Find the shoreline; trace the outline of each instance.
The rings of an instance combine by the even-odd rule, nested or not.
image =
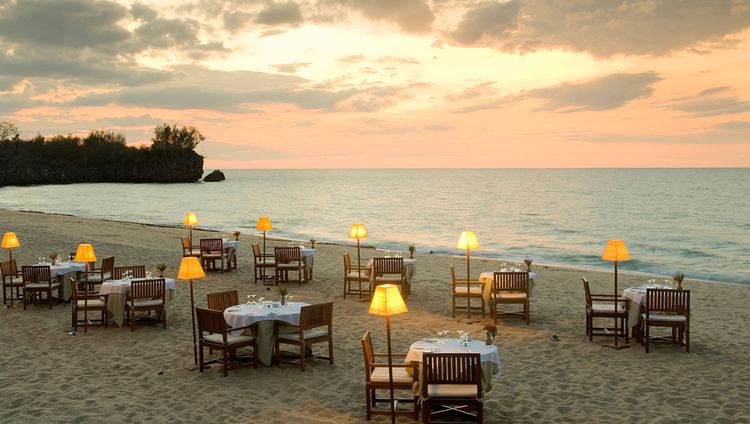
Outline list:
[[[179,229],[188,229],[183,224],[159,224],[104,218],[91,217],[62,213],[27,210],[11,210],[0,207],[0,211],[15,213],[26,213],[55,216],[60,216],[106,222],[141,225],[158,228]],[[570,271],[612,273],[612,269],[565,264],[542,262],[533,262],[532,271],[537,267]],[[661,279],[672,279],[671,275],[619,269],[617,274],[624,275],[646,277]],[[471,257],[475,261],[502,262],[519,264],[525,266],[522,261],[499,257],[488,257],[476,255]],[[711,284],[723,284],[747,286],[750,282],[737,282],[691,278],[685,280]],[[309,239],[301,239],[266,235],[266,240],[281,242],[292,242],[309,243]],[[465,255],[455,255],[443,253],[418,252],[423,255],[448,258],[465,259]],[[199,228],[193,227],[194,232],[200,231],[211,233],[225,234],[232,237],[230,230],[223,230],[211,228]],[[350,244],[324,241],[316,241],[316,245],[325,245],[341,247],[351,247]],[[360,248],[378,251],[393,251],[393,249],[379,248],[375,246],[362,244]],[[245,236],[262,239],[262,234],[246,233],[240,233]]]

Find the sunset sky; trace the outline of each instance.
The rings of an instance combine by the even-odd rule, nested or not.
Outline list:
[[[416,0],[213,0],[173,1],[0,0],[0,120],[16,122],[24,136],[87,133],[94,128],[122,131],[134,145],[149,141],[154,127],[162,122],[196,126],[207,138],[198,148],[209,168],[570,167],[637,167],[750,166],[750,0],[523,0],[501,1]]]

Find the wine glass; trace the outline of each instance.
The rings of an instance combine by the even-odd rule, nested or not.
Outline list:
[[[290,307],[291,306],[293,305],[292,301],[294,298],[294,296],[292,295],[288,295],[287,294],[286,299],[288,299],[287,303]]]

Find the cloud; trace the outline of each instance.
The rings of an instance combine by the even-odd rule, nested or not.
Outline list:
[[[454,102],[468,100],[473,99],[479,97],[486,97],[490,96],[494,93],[494,89],[491,87],[495,82],[485,82],[465,89],[461,92],[457,94],[448,94],[444,96],[444,100],[450,102]]]
[[[738,113],[750,111],[750,102],[739,99],[735,97],[722,97],[720,98],[699,98],[677,102],[669,106],[668,108],[689,113],[696,116],[713,116]]]
[[[701,49],[706,45],[715,46],[727,42],[726,37],[750,27],[750,4],[745,0],[728,1],[718,0],[685,0],[677,2],[671,0],[589,1],[512,0],[504,2],[482,2],[466,11],[454,31],[445,31],[445,38],[454,44],[489,46],[505,51],[518,52],[558,49],[586,52],[598,57],[607,57],[619,54],[632,55],[662,55],[680,49]]]
[[[377,62],[384,63],[388,63],[404,65],[408,65],[419,64],[417,60],[411,57],[384,56],[377,59]]]
[[[633,74],[613,74],[588,81],[572,83],[568,82],[553,86],[529,91],[527,96],[543,99],[546,103],[542,110],[562,112],[571,112],[585,110],[592,110],[597,111],[614,109],[620,107],[633,100],[649,96],[653,91],[651,85],[662,78],[653,71]]]
[[[293,152],[289,152],[251,144],[236,144],[226,143],[208,140],[205,140],[199,144],[196,150],[201,154],[212,160],[233,161],[265,160],[280,159],[287,159],[299,156]]]
[[[412,33],[420,33],[428,31],[436,18],[429,6],[423,0],[338,0],[337,2],[361,13],[366,17],[375,20],[381,20],[395,23],[404,31]]]
[[[228,11],[223,14],[223,22],[224,28],[228,30],[231,33],[235,33],[245,28],[251,20],[251,14],[240,11]]]
[[[750,132],[750,121],[742,120],[733,120],[717,124],[712,128],[730,131],[745,131]]]
[[[308,62],[295,62],[291,63],[283,64],[270,65],[279,72],[286,73],[296,73],[300,69],[308,66],[312,63]]]
[[[296,26],[302,23],[304,19],[299,4],[292,1],[289,1],[284,3],[268,3],[265,8],[260,11],[256,16],[254,22],[263,25],[287,25]]]

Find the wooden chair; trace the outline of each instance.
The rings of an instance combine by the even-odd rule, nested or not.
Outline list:
[[[303,264],[299,247],[274,247],[274,253],[276,284],[280,282],[287,282],[296,281],[301,287],[301,283],[305,280],[304,262]],[[289,280],[289,271],[297,274],[297,280]]]
[[[685,351],[689,353],[690,290],[672,289],[647,289],[646,294],[645,312],[642,316],[645,333],[644,341],[646,353],[650,353],[649,343],[658,341],[678,344],[685,347]],[[667,327],[672,329],[671,337],[650,337],[650,327]]]
[[[628,298],[611,294],[591,294],[589,283],[586,278],[582,278],[585,293],[586,303],[586,333],[591,341],[594,336],[615,336],[614,327],[595,327],[593,322],[595,318],[620,319],[617,334],[618,337],[625,337],[626,343],[629,342],[628,320],[630,303]],[[617,307],[614,306],[617,302]]]
[[[483,423],[483,395],[481,381],[481,365],[479,353],[424,353],[422,357],[422,391],[421,395],[422,411],[422,423],[429,423],[433,415],[439,415],[453,411],[475,416],[478,423]],[[449,406],[453,406],[432,413],[434,407]],[[468,407],[476,412],[471,414],[463,408]]]
[[[261,252],[260,247],[258,243],[253,243],[252,247],[254,259],[254,275],[256,285],[259,280],[261,280],[274,278],[275,272],[268,270],[275,268],[275,261],[274,254],[265,254]]]
[[[390,396],[383,398],[377,398],[377,390],[389,390],[390,386],[389,382],[388,363],[383,361],[387,361],[388,353],[374,353],[370,332],[366,331],[361,340],[365,365],[366,395],[366,415],[368,422],[373,414],[386,415],[391,415],[390,404],[387,409],[377,409],[377,402],[390,402]],[[403,363],[406,353],[391,353],[394,390],[410,390],[410,397],[397,399],[396,402],[411,402],[413,406],[412,410],[396,410],[396,415],[404,415],[411,416],[414,420],[418,420],[419,402],[419,396],[417,391],[419,375],[419,364],[415,362]]]
[[[126,307],[129,323],[130,321],[131,332],[135,331],[135,313],[139,311],[155,311],[157,316],[158,322],[162,323],[164,329],[166,329],[167,322],[166,315],[165,279],[156,279],[132,281],[130,290],[127,294]]]
[[[494,272],[493,288],[491,302],[491,314],[496,325],[498,316],[503,315],[514,315],[524,317],[528,325],[530,321],[529,294],[529,272]],[[523,312],[499,312],[497,306],[501,304],[519,304],[523,305]]]
[[[79,284],[88,281],[89,286],[88,290],[93,292],[96,288],[96,285],[100,285],[105,281],[110,280],[114,278],[114,269],[115,257],[111,256],[103,259],[100,268],[89,268],[89,271],[87,275],[84,271],[78,279]],[[145,273],[145,267],[144,269],[144,275]]]
[[[133,266],[126,266],[114,267],[114,271],[113,275],[115,280],[121,280],[125,274],[129,271],[132,273],[132,278],[145,278],[146,276],[145,265],[137,265]]]
[[[371,292],[373,292],[378,285],[387,284],[391,284],[398,285],[403,298],[406,300],[410,292],[406,278],[403,263],[403,258],[373,258],[372,275],[371,279],[372,283]]]
[[[220,270],[223,273],[225,269],[225,265],[228,258],[227,253],[224,248],[223,239],[219,238],[214,238],[210,239],[200,239],[200,243],[201,263],[204,270],[217,270],[215,262],[220,261],[221,265]]]
[[[312,358],[328,359],[330,364],[334,363],[332,328],[333,302],[326,303],[303,306],[301,309],[299,326],[295,327],[298,331],[296,334],[278,334],[279,326],[278,324],[275,329],[276,336],[275,340],[276,362],[277,368],[282,361],[282,352],[280,348],[281,343],[298,346],[299,350],[299,361],[287,360],[282,362],[300,365],[301,371],[305,371],[305,359],[306,347],[319,343],[328,342],[328,357],[316,355]]]
[[[80,291],[76,282],[70,279],[71,291],[72,295],[71,300],[71,310],[72,314],[71,321],[71,325],[76,332],[81,321],[78,318],[80,312],[94,312],[99,311],[101,314],[100,324],[106,328],[109,324],[107,304],[108,294],[101,295],[100,293],[91,291]],[[88,318],[85,313],[83,322],[84,326],[88,327]]]
[[[22,301],[23,278],[21,272],[18,271],[17,265],[15,259],[7,261],[0,262],[0,272],[2,277],[3,299],[4,305],[10,298],[11,306],[12,308],[14,300]],[[10,296],[6,296],[9,290]]]
[[[370,278],[369,274],[369,270],[367,267],[359,265],[352,265],[351,258],[349,253],[343,254],[344,272],[344,297],[345,299],[347,294],[356,294],[361,298],[363,294],[370,295],[369,282]],[[356,289],[352,288],[352,283],[358,283],[358,288]],[[363,290],[362,283],[366,283],[366,290]]]
[[[58,294],[58,301],[62,299],[62,286],[60,282],[51,277],[50,265],[34,265],[32,266],[22,266],[23,288],[23,300],[24,310],[26,310],[30,299],[34,304],[37,298],[41,300],[43,292],[47,294],[47,301],[51,310],[53,303],[52,291],[57,290]]]
[[[181,236],[182,252],[183,257],[191,256],[200,258],[200,246],[196,245],[191,245],[189,236]]]
[[[211,349],[222,350],[222,355],[223,375],[227,377],[229,369],[234,369],[251,365],[249,362],[245,364],[235,363],[230,364],[230,355],[233,356],[236,349],[243,347],[251,347],[253,352],[253,359],[252,364],[254,368],[258,368],[257,351],[257,338],[245,335],[235,335],[231,334],[232,331],[241,329],[233,329],[228,327],[224,318],[222,311],[199,308],[195,309],[198,323],[199,339],[199,364],[200,372],[202,372],[207,364],[218,362],[218,360],[204,361],[204,348],[208,347]]]
[[[232,291],[227,291],[215,293],[211,293],[207,294],[207,301],[208,309],[223,311],[231,306],[235,306],[240,304],[239,299],[239,295],[237,290],[230,290]]]
[[[485,317],[485,301],[483,295],[484,285],[485,284],[477,280],[471,281],[465,278],[460,279],[456,277],[455,269],[453,264],[450,265],[452,284],[452,317],[455,317],[455,313],[457,309],[460,309],[467,312],[469,318],[471,318],[471,311],[481,311],[482,317]],[[477,299],[481,302],[481,307],[471,307],[471,299]],[[466,299],[466,307],[456,305],[456,298],[461,299]]]

